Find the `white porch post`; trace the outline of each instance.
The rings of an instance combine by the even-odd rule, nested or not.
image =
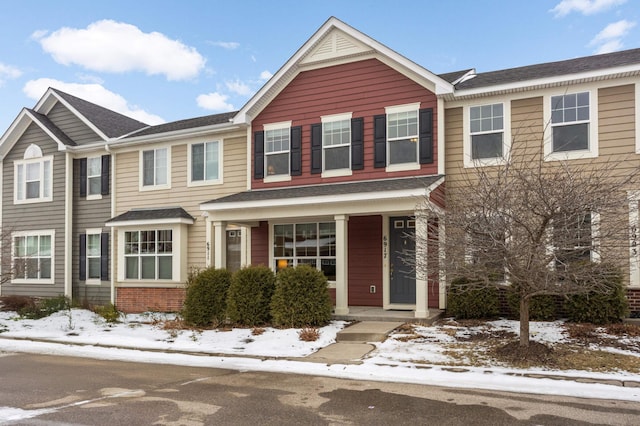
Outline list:
[[[416,297],[415,318],[428,318],[428,270],[427,266],[428,244],[428,216],[423,212],[415,212],[416,223],[415,227],[416,243],[415,253],[416,277]]]
[[[335,315],[345,315],[349,313],[348,302],[348,215],[336,215],[334,217],[336,224],[336,300]]]
[[[205,265],[208,269],[212,264],[212,251],[214,243],[213,238],[213,233],[212,222],[207,214],[205,217]]]
[[[226,268],[226,229],[227,223],[223,221],[213,221],[214,231],[214,268]]]

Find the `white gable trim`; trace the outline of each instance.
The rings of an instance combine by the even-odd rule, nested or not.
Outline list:
[[[37,119],[30,111],[24,108],[13,122],[9,128],[5,133],[0,140],[0,161],[4,159],[4,158],[17,142],[31,123],[35,123],[39,127],[53,140],[57,143],[59,151],[66,151],[68,147],[64,143]]]

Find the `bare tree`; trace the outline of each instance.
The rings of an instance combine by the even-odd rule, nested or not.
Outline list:
[[[446,208],[441,210],[426,198],[418,214],[437,219],[438,224],[446,227],[445,237],[436,242],[437,233],[431,231],[415,235],[417,247],[432,247],[439,244],[440,250],[429,250],[428,255],[406,256],[418,275],[427,280],[429,267],[435,264],[433,257],[438,255],[439,265],[446,271],[447,283],[464,276],[467,289],[512,285],[518,290],[520,310],[520,347],[529,346],[529,309],[531,298],[540,295],[567,295],[609,291],[610,276],[629,264],[629,219],[627,190],[638,187],[638,167],[629,169],[625,160],[600,158],[591,160],[545,161],[539,149],[534,152],[521,152],[500,165],[464,169],[456,181],[447,181]]]
[[[12,261],[12,230],[6,227],[0,227],[0,286],[10,281],[15,276],[15,266]]]

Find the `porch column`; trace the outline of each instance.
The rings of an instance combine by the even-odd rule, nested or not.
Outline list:
[[[416,246],[415,250],[416,280],[416,305],[414,314],[416,318],[428,318],[428,276],[429,272],[427,267],[428,243],[428,215],[418,210],[415,214],[416,223],[415,221],[415,240]]]
[[[214,268],[226,268],[226,229],[227,223],[223,221],[213,221],[214,231]]]
[[[639,202],[640,198],[640,191],[631,191],[628,193],[629,209],[629,287],[637,287],[640,283],[640,276],[638,272],[640,268],[640,255],[639,234],[640,230],[638,229],[640,214]]]
[[[212,251],[214,243],[213,238],[213,227],[212,222],[207,214],[205,217],[205,265],[208,269],[212,264]]]
[[[349,313],[348,302],[348,215],[334,215],[336,226],[336,300],[335,315],[345,315]]]

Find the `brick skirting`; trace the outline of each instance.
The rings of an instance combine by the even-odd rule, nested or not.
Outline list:
[[[139,313],[148,311],[163,312],[177,312],[182,309],[185,296],[185,289],[181,288],[116,288],[116,306],[118,310],[127,313]]]

